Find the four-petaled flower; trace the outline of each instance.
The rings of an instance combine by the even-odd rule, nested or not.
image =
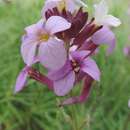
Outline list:
[[[94,60],[92,60],[89,56],[88,58],[89,51],[73,51],[75,52],[71,52],[69,58],[70,56],[69,60],[66,61],[66,63],[60,70],[52,72],[52,70],[48,75],[48,77],[53,81],[54,89],[55,93],[59,96],[63,96],[69,93],[72,88],[73,88],[77,78],[79,74],[83,73],[90,76],[95,80],[99,81],[100,79],[100,72]]]
[[[63,66],[65,62],[66,58],[66,52],[63,41],[58,39],[54,36],[55,33],[63,31],[71,27],[71,25],[68,21],[63,18],[59,16],[52,16],[45,22],[42,20],[41,20],[37,23],[30,26],[25,29],[25,34],[22,39],[22,42],[21,51],[24,62],[29,66],[31,66],[35,57],[38,56],[39,59],[41,64],[43,64],[46,68],[54,70],[59,68]],[[60,54],[62,55],[59,55]]]

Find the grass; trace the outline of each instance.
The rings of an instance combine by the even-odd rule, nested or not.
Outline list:
[[[14,87],[16,78],[18,74],[24,65],[21,58],[20,53],[20,41],[23,30],[26,26],[36,22],[40,17],[40,12],[43,5],[43,0],[16,0],[9,4],[0,3],[0,130],[63,130],[71,130],[70,125],[70,111],[73,106],[62,108],[58,108],[56,104],[61,99],[57,97],[44,86],[32,80],[29,80],[28,84],[24,91],[16,95],[13,94]],[[130,99],[130,59],[125,58],[123,54],[122,50],[125,44],[129,42],[128,37],[130,34],[129,24],[130,20],[127,14],[128,4],[128,0],[122,1],[124,0],[108,0],[110,5],[110,12],[119,17],[122,21],[122,25],[114,31],[117,37],[117,46],[115,52],[109,57],[105,57],[105,48],[101,46],[101,50],[96,59],[96,60],[101,70],[102,74],[100,83],[96,83],[93,85],[93,89],[88,101],[85,104],[75,105],[76,110],[75,111],[77,120],[79,125],[82,125],[82,122],[86,121],[85,123],[85,127],[80,130],[130,130],[130,119],[127,118],[130,113],[130,109],[128,109],[128,99]],[[88,5],[92,6],[93,0],[88,0]]]

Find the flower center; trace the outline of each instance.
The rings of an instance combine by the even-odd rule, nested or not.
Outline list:
[[[74,60],[71,61],[72,67],[75,73],[78,73],[80,71],[80,67],[79,63]]]
[[[45,33],[43,35],[42,33],[39,37],[39,40],[42,41],[48,41],[49,37],[49,34]]]
[[[61,0],[60,2],[59,0],[58,6],[58,10],[61,11],[65,8],[66,8],[66,4],[65,0]]]

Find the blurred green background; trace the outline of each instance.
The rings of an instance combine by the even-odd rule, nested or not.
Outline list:
[[[66,107],[62,108],[57,107],[57,104],[61,98],[55,96],[52,92],[48,91],[47,87],[40,84],[32,80],[29,80],[28,84],[24,91],[16,95],[13,94],[14,87],[16,78],[21,69],[23,68],[24,64],[20,55],[21,36],[24,32],[24,28],[29,25],[36,22],[40,19],[41,15],[40,13],[44,2],[43,0],[6,0],[3,2],[0,0],[0,130],[72,130],[71,125],[71,110],[76,114],[72,114],[76,120],[78,127],[82,127],[77,130],[130,130],[130,110],[128,107],[128,101],[130,98],[130,59],[126,58],[123,54],[123,48],[126,43],[129,43],[128,37],[130,34],[130,17],[128,14],[128,9],[130,2],[127,0],[107,0],[109,4],[110,8],[110,12],[121,19],[122,24],[118,29],[112,30],[116,33],[117,39],[117,44],[115,52],[111,56],[107,57],[105,55],[105,46],[102,46],[100,53],[96,57],[97,63],[101,70],[102,74],[100,83],[94,83],[92,91],[88,101],[84,104],[80,104]],[[98,0],[87,0],[86,2],[89,7],[88,9],[91,13],[93,3]],[[79,93],[79,88],[75,91],[75,95]]]

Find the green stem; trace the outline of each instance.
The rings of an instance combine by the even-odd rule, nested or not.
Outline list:
[[[123,130],[127,130],[130,120],[130,113],[129,113],[125,121]]]
[[[80,130],[78,128],[78,124],[76,116],[77,112],[76,114],[76,108],[73,104],[71,107],[72,112],[71,110],[72,122],[72,124],[73,130]]]

